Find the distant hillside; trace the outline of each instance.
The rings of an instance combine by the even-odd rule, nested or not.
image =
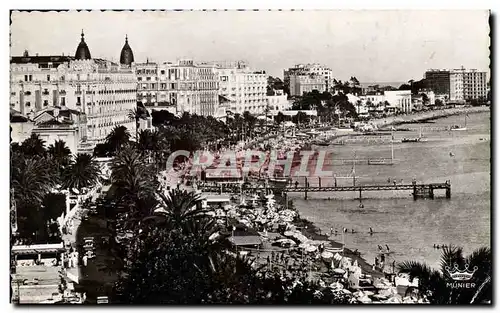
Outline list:
[[[366,82],[361,82],[360,84],[362,88],[365,88],[369,86],[378,85],[382,87],[383,86],[391,86],[397,88],[398,88],[403,84],[408,83],[406,82],[372,82],[364,83]]]

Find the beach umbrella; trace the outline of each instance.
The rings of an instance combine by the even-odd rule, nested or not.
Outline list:
[[[329,259],[333,257],[333,254],[331,252],[325,251],[321,254],[322,258],[327,259]]]
[[[308,247],[310,245],[307,243],[302,243],[297,247],[304,249]]]
[[[313,252],[317,250],[317,247],[315,246],[310,245],[308,246],[304,249],[308,252]]]

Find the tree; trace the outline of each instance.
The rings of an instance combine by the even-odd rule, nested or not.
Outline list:
[[[156,210],[166,216],[173,228],[179,228],[191,232],[192,222],[193,220],[200,219],[207,217],[208,210],[202,208],[202,199],[200,195],[195,193],[177,189],[173,189],[166,194],[161,192],[157,193],[159,199],[158,206]]]
[[[129,111],[128,116],[129,119],[135,120],[136,130],[136,135],[135,137],[137,142],[138,138],[139,127],[139,123],[141,119],[146,119],[149,115],[149,114],[146,108],[139,102],[137,102],[136,108],[133,109]]]
[[[129,142],[130,136],[129,132],[125,126],[116,126],[110,133],[106,138],[106,142],[112,148],[115,153],[123,147],[123,146]]]
[[[71,193],[75,189],[80,191],[84,188],[90,188],[96,185],[100,178],[101,172],[100,166],[95,160],[93,156],[86,154],[78,153],[75,158],[75,159],[63,175],[63,179],[62,186],[65,189],[69,189]]]
[[[115,196],[119,202],[127,206],[130,214],[129,218],[131,222],[142,219],[150,214],[152,209],[156,203],[154,196],[155,191],[158,187],[158,183],[156,179],[156,174],[152,166],[145,161],[145,156],[132,146],[128,145],[118,152],[113,161],[111,168],[112,171],[111,178],[112,183],[115,189]]]
[[[300,111],[293,117],[292,121],[298,125],[303,125],[308,124],[310,119],[308,115],[304,112]]]
[[[45,241],[47,232],[47,221],[44,217],[42,206],[45,197],[56,184],[56,178],[52,172],[51,160],[39,156],[25,155],[19,152],[13,152],[11,156],[11,187],[14,194],[13,198],[17,213],[17,220],[19,237],[28,241],[28,243],[33,242]]]
[[[32,133],[31,136],[24,141],[23,142],[21,146],[23,151],[25,155],[30,156],[45,156],[47,152],[45,148],[45,141],[40,138],[38,134]]]
[[[71,150],[66,146],[65,142],[61,140],[58,140],[48,147],[48,154],[52,159],[54,161],[54,165],[57,170],[57,173],[60,179],[62,177],[65,170],[70,165],[71,159]]]
[[[397,89],[400,90],[410,90],[413,88],[408,84],[403,84]]]
[[[277,114],[275,120],[278,125],[279,125],[286,120],[286,119],[285,115],[281,112],[277,112],[279,113]]]
[[[492,254],[489,248],[483,247],[476,250],[467,256],[463,256],[463,248],[451,246],[444,246],[441,257],[441,266],[440,271],[434,270],[427,265],[416,261],[408,261],[398,264],[398,268],[400,272],[409,274],[411,280],[416,277],[419,279],[419,293],[421,297],[426,296],[431,304],[461,304],[480,303],[492,300],[492,286],[491,282],[492,272]],[[471,279],[466,282],[470,283],[474,283],[477,288],[453,288],[454,279],[450,276],[450,272],[454,272],[455,263],[460,270],[464,270],[466,264],[470,271],[475,271]]]

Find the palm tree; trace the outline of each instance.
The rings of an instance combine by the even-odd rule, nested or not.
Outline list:
[[[19,237],[29,240],[31,242],[37,242],[40,234],[46,234],[46,229],[47,220],[44,220],[44,216],[42,210],[42,203],[45,197],[56,184],[56,176],[53,175],[52,170],[51,161],[38,156],[27,156],[18,152],[14,152],[11,157],[11,189],[14,194],[13,198],[14,202],[12,205],[16,208]]]
[[[115,152],[121,149],[125,144],[129,142],[130,136],[130,134],[125,126],[116,126],[110,133],[106,138],[106,143],[107,143],[113,148]]]
[[[406,261],[399,264],[398,268],[400,272],[409,274],[410,279],[419,278],[419,286],[418,288],[420,296],[426,296],[430,303],[435,304],[459,304],[480,303],[491,301],[492,297],[492,286],[491,282],[492,272],[492,257],[491,250],[485,247],[481,247],[473,252],[468,256],[464,256],[462,248],[449,245],[443,248],[441,259],[441,266],[440,271],[433,269],[427,265],[416,261]],[[454,272],[455,263],[460,270],[464,270],[467,264],[469,271],[475,271],[471,279],[465,282],[475,285],[475,288],[458,288],[454,287],[454,283],[465,281],[455,281],[450,274]]]
[[[31,136],[24,141],[23,142],[21,146],[23,151],[26,155],[35,156],[45,156],[47,151],[46,152],[45,145],[45,141],[40,138],[38,134],[33,133]]]
[[[76,155],[74,162],[72,162],[68,169],[64,172],[63,177],[63,188],[69,189],[72,193],[73,189],[80,191],[85,188],[93,187],[99,181],[101,173],[100,167],[94,157],[88,154],[82,154],[80,153]]]
[[[145,162],[145,156],[136,149],[129,145],[119,151],[113,160],[111,168],[112,171],[111,178],[113,184],[116,188],[116,195],[119,201],[127,205],[131,214],[131,219],[141,219],[147,215],[151,214],[151,210],[155,203],[154,198],[154,194],[157,187],[157,182],[155,178],[155,172],[152,167]]]
[[[49,146],[48,151],[49,155],[56,159],[60,161],[62,161],[69,157],[71,154],[71,150],[67,147],[65,142],[62,140],[56,140],[54,143]]]
[[[66,167],[70,164],[71,160],[71,150],[66,146],[65,142],[61,140],[56,140],[53,144],[49,146],[48,150],[48,154],[51,156],[55,163],[55,166],[58,168],[60,176],[61,176]]]
[[[149,151],[152,150],[152,144],[153,146],[152,137],[152,132],[148,129],[140,131],[136,142],[137,142],[137,146],[140,151],[144,153]]]
[[[20,153],[14,153],[11,158],[11,186],[15,191],[16,200],[22,203],[41,204],[45,195],[49,192],[56,182],[54,177],[50,171],[51,167],[47,166],[48,161],[44,158],[28,156],[28,157]]]
[[[145,108],[144,109],[140,103],[138,103],[136,108],[130,110],[128,114],[128,118],[132,120],[135,120],[136,130],[136,141],[138,140],[139,124],[140,119],[144,119],[146,118],[148,114]]]
[[[173,189],[167,193],[159,192],[157,193],[158,199],[158,204],[155,210],[156,214],[164,215],[174,228],[180,228],[190,232],[197,226],[193,222],[207,217],[209,210],[202,208],[202,199],[200,195],[196,193],[178,189]]]

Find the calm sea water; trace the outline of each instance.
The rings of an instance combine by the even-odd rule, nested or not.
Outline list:
[[[291,194],[296,206],[304,217],[312,221],[326,233],[332,227],[340,230],[344,227],[350,229],[344,238],[347,248],[358,249],[371,264],[378,252],[378,245],[388,245],[391,250],[390,261],[419,260],[435,267],[439,266],[440,250],[434,249],[432,244],[452,244],[462,246],[467,254],[481,246],[490,246],[490,209],[490,113],[469,114],[466,131],[438,131],[427,128],[446,127],[453,125],[464,125],[464,116],[456,116],[440,119],[431,124],[408,124],[397,127],[421,127],[427,142],[394,144],[394,157],[399,161],[394,165],[356,165],[357,184],[387,183],[388,179],[410,183],[413,178],[420,182],[443,182],[451,179],[452,189],[452,199],[445,199],[444,191],[436,192],[436,199],[419,199],[414,201],[409,191],[367,192],[362,195],[363,208],[359,207],[359,193],[311,193],[308,200],[304,200],[303,195]],[[391,145],[387,143],[374,145],[355,145],[320,147],[331,152],[334,158],[352,158],[355,152],[356,158],[391,157]],[[326,165],[324,169],[333,170],[338,177],[350,175],[353,165],[336,166]],[[418,132],[395,132],[395,139],[418,136]],[[352,179],[338,178],[337,185],[352,185]],[[332,185],[334,180],[322,179],[322,185]],[[368,233],[370,226],[374,231],[373,236]],[[340,235],[331,239],[341,240]]]

